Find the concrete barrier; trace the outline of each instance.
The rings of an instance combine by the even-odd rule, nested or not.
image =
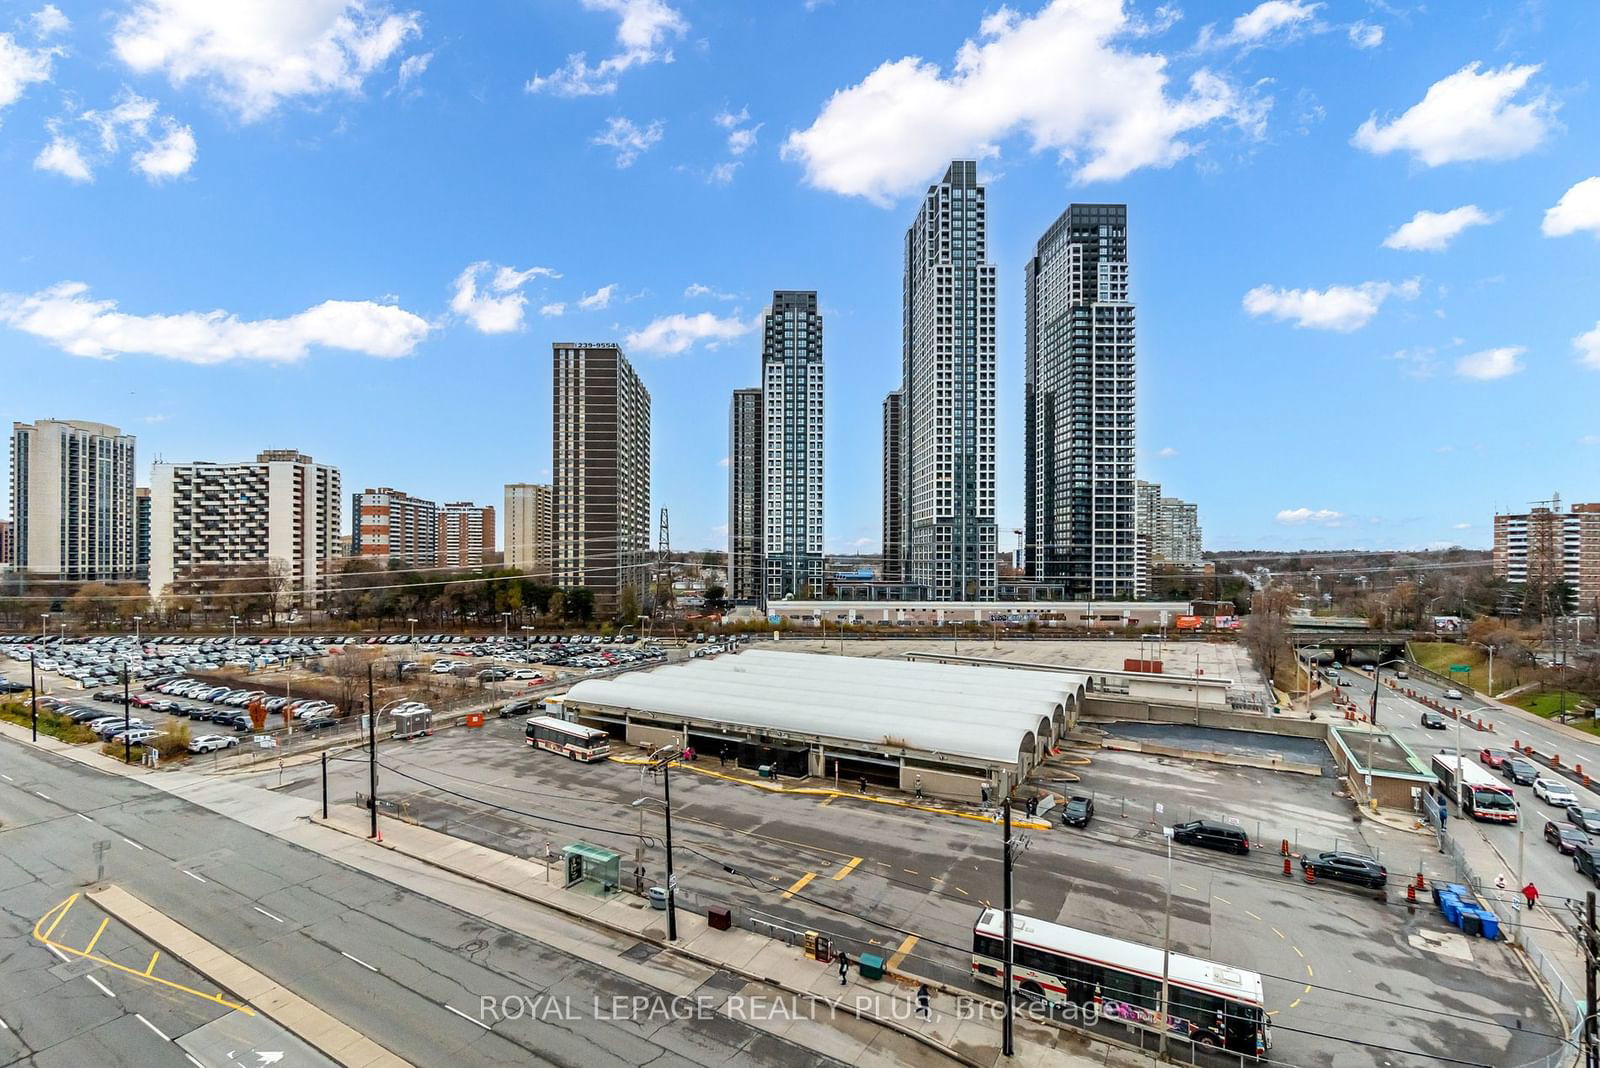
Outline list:
[[[1088,720],[1169,723],[1303,738],[1324,739],[1327,733],[1327,722],[1286,717],[1235,712],[1202,707],[1197,714],[1193,707],[1159,704],[1136,699],[1111,697],[1103,694],[1085,695],[1081,716]]]

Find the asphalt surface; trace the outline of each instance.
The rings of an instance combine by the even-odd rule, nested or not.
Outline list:
[[[199,977],[159,960],[152,973],[189,991],[141,977],[153,949],[111,923],[94,952],[129,971],[86,960],[67,961],[33,936],[37,923],[76,892],[102,879],[111,880],[416,1065],[814,1065],[834,1063],[748,1024],[730,1020],[656,1019],[636,1021],[602,1018],[591,1009],[616,997],[659,999],[660,991],[175,798],[142,782],[102,773],[0,738],[0,1047],[0,1065],[81,1066],[227,1065],[217,1053],[275,1046],[284,1068],[321,1063],[277,1035],[247,1031]],[[483,996],[560,996],[576,1013],[477,1022]],[[49,937],[72,951],[89,946],[100,923],[92,907],[80,898]]]
[[[1094,725],[1113,737],[1150,741],[1193,751],[1262,758],[1278,757],[1287,761],[1323,766],[1331,771],[1334,766],[1327,746],[1320,740],[1264,733],[1218,729],[1179,724],[1128,722],[1095,723]]]
[[[1505,944],[1465,939],[1430,907],[1408,911],[1401,897],[1386,906],[1354,888],[1283,878],[1275,848],[1239,858],[1178,846],[1171,862],[1174,949],[1262,973],[1275,1028],[1274,1061],[1298,1065],[1385,1065],[1463,1056],[1485,1064],[1517,1066],[1554,1049],[1560,1025]],[[972,923],[1000,894],[1000,829],[993,824],[890,807],[855,799],[777,795],[682,769],[672,779],[674,845],[682,908],[731,903],[738,918],[827,933],[852,951],[904,956],[904,968],[960,986],[968,985]],[[1266,815],[1305,826],[1307,839],[1405,854],[1395,873],[1420,862],[1422,838],[1354,827],[1347,802],[1332,797],[1329,780],[1101,753],[1090,766],[1048,768],[1046,773],[1072,773],[1104,800],[1089,831],[1034,831],[1018,865],[1015,906],[1025,914],[1160,946],[1167,881],[1167,856],[1159,825],[1197,807],[1251,821]],[[632,856],[642,825],[649,884],[663,878],[661,807],[632,805],[642,794],[661,795],[661,784],[622,764],[580,765],[522,745],[519,721],[497,721],[478,731],[454,731],[381,751],[380,794],[428,826],[532,856],[581,838]],[[336,762],[330,790],[337,803],[366,790],[364,763]],[[315,767],[285,788],[309,799],[321,791]],[[1126,816],[1112,797],[1131,797]]]

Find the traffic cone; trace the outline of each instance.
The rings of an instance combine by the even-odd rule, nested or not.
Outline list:
[[[1281,851],[1281,855],[1288,858],[1290,851],[1290,847],[1289,840],[1285,838],[1286,839],[1282,839]]]
[[[1561,763],[1561,759],[1559,754],[1555,754],[1550,757],[1551,766],[1559,767]]]
[[[1315,868],[1309,865],[1305,869],[1305,877],[1304,881],[1309,885],[1316,882]]]
[[[1407,884],[1407,899],[1408,905],[1414,905],[1416,902],[1416,886],[1413,884]]]
[[[1416,876],[1414,887],[1417,890],[1422,890],[1425,885],[1424,877],[1423,873],[1419,871]]]
[[[1292,867],[1290,857],[1285,856],[1283,860],[1283,875],[1286,877],[1292,877]]]

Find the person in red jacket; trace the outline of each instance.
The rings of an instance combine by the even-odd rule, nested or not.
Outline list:
[[[1527,902],[1527,906],[1531,911],[1536,905],[1538,897],[1538,892],[1534,884],[1530,881],[1521,891]]]

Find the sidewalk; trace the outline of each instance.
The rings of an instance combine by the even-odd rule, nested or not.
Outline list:
[[[1141,1054],[1019,1015],[1015,1019],[1015,1057],[1002,1056],[1000,1026],[994,1002],[931,982],[931,1019],[924,1020],[915,1013],[914,996],[921,979],[911,974],[886,972],[884,980],[864,980],[853,967],[847,984],[840,986],[836,967],[807,958],[801,948],[738,928],[716,931],[705,918],[680,907],[677,911],[678,941],[667,943],[665,913],[628,894],[603,897],[564,888],[551,882],[545,865],[389,818],[380,819],[381,843],[368,841],[369,823],[365,813],[347,808],[310,822],[363,840],[368,849],[395,852],[508,894],[661,947],[713,968],[731,971],[759,987],[775,988],[802,1001],[786,1037],[854,1064],[867,1050],[853,1021],[879,1025],[925,1046],[908,1063],[926,1065],[931,1055],[972,1068],[998,1068],[1003,1065],[1139,1065],[1149,1063]],[[830,1029],[838,1032],[825,1041],[822,1033]]]

